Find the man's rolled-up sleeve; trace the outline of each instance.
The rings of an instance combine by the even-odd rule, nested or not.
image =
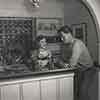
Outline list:
[[[76,42],[73,47],[72,54],[72,55],[70,59],[70,65],[75,66],[77,65],[78,61],[82,51],[81,48],[80,44],[77,42]]]

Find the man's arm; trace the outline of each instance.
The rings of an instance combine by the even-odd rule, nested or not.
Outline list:
[[[81,46],[79,42],[76,42],[73,47],[72,52],[72,56],[69,63],[70,65],[75,66],[77,65],[78,61],[82,51],[81,48]]]

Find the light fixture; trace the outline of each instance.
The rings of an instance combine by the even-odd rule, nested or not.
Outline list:
[[[40,0],[30,0],[30,1],[35,8],[41,7],[40,6]]]

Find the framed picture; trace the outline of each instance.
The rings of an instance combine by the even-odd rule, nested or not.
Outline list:
[[[72,26],[73,36],[81,40],[87,45],[87,24],[85,23],[82,23],[78,24],[73,24]]]
[[[36,18],[36,31],[37,35],[36,33],[37,37],[39,35],[49,36],[53,36],[57,35],[57,30],[61,27],[62,23],[62,18]]]

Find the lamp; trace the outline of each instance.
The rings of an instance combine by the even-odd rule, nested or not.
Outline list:
[[[30,0],[30,1],[34,7],[38,8],[40,5],[40,0]]]

